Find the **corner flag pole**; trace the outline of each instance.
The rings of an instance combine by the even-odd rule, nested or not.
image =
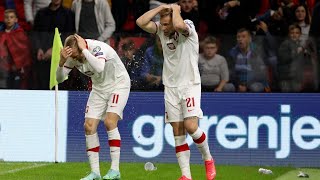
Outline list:
[[[54,85],[55,89],[55,155],[54,159],[57,164],[58,161],[58,149],[59,151],[58,144],[58,140],[59,136],[58,131],[58,83],[56,79],[56,72],[59,64],[60,58],[60,51],[63,46],[58,28],[55,28],[54,41],[53,39],[52,54],[50,72],[50,78],[49,89],[51,90],[53,87]]]
[[[59,84],[55,85],[55,163],[58,163],[58,85]]]

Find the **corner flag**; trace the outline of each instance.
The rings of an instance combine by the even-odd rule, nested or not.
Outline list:
[[[58,28],[55,28],[55,32],[54,37],[52,51],[51,65],[50,72],[50,81],[49,88],[51,89],[58,84],[57,80],[56,79],[56,72],[59,64],[60,58],[60,54],[61,48],[63,48],[62,42],[60,36]]]

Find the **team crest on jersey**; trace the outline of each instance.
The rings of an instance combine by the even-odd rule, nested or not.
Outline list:
[[[171,43],[167,43],[168,48],[171,50],[175,50],[176,49],[176,45],[175,47],[174,43],[170,42]]]
[[[103,51],[102,53],[101,48],[102,47],[98,46],[94,48],[93,51],[93,52],[95,56],[99,56],[103,55]]]
[[[98,52],[94,55],[97,56],[103,55],[103,52]]]
[[[101,49],[101,48],[102,47],[98,46],[94,48],[93,51],[94,53],[98,53]]]

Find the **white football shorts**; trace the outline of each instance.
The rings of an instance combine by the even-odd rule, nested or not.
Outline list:
[[[165,94],[165,121],[166,123],[173,122],[182,122],[185,118],[190,117],[197,116],[195,117],[201,118],[203,117],[203,113],[200,106],[201,104],[201,85],[199,84],[195,84],[197,85],[192,85],[180,87],[165,87],[164,96]]]
[[[121,120],[123,117],[123,111],[127,103],[130,91],[130,90],[129,86],[128,88],[124,88],[116,89],[110,92],[100,93],[95,91],[91,91],[87,104],[85,114],[85,118],[92,118],[102,120],[104,120],[106,116],[106,112],[112,112],[118,114]]]

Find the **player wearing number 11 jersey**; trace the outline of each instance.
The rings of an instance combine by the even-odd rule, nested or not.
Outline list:
[[[86,140],[86,146],[87,154],[91,168],[91,173],[81,180],[86,180],[101,179],[99,164],[99,153],[100,145],[97,131],[97,127],[100,121],[103,120],[108,134],[108,142],[110,147],[111,167],[103,179],[120,179],[119,165],[121,138],[117,126],[118,120],[122,119],[124,108],[127,102],[130,90],[130,78],[124,66],[116,52],[108,45],[100,41],[85,39],[76,34],[68,37],[65,41],[63,49],[61,50],[59,66],[57,70],[57,80],[59,83],[63,81],[68,74],[74,67],[87,76],[91,77],[92,83],[92,89],[87,104],[85,115],[85,122],[84,124]]]

